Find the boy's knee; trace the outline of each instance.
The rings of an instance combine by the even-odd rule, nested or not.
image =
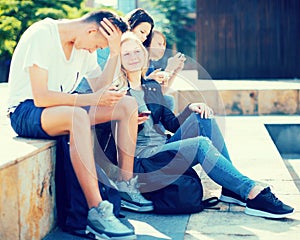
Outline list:
[[[84,109],[80,107],[74,107],[74,108],[73,112],[72,117],[74,120],[78,120],[83,122],[87,120],[89,121],[89,117],[87,111]]]
[[[136,101],[134,97],[128,96],[124,96],[122,100],[121,106],[124,110],[128,110],[132,111],[133,110],[137,110],[138,106]]]

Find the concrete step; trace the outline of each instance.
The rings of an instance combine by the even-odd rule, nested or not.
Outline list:
[[[0,155],[0,239],[35,239],[37,240],[43,238],[55,225],[56,212],[55,203],[55,187],[54,180],[55,158],[55,141],[28,139],[17,137],[10,125],[9,119],[5,115],[4,104],[1,103],[7,94],[5,83],[0,85],[1,106],[0,123],[1,132],[0,137],[0,144],[1,148]]]
[[[244,115],[267,115],[290,114],[288,115],[298,114],[300,110],[299,105],[300,99],[299,97],[300,81],[291,79],[255,80],[222,80],[198,79],[197,71],[187,70],[179,73],[171,87],[170,92],[176,99],[176,111],[179,112],[190,102],[205,102],[213,109],[216,114],[221,115],[235,115],[239,116]]]

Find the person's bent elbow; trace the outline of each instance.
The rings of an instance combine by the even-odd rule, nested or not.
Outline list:
[[[33,101],[34,101],[34,105],[37,107],[47,107],[45,103],[45,99],[41,96],[34,96]]]

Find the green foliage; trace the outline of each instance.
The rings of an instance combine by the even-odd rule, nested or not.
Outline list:
[[[194,49],[195,45],[195,32],[194,28],[195,24],[195,18],[191,17],[191,12],[195,11],[195,0],[149,0],[143,0],[145,6],[149,6],[149,9],[155,9],[155,11],[151,10],[150,13],[154,15],[155,21],[155,27],[162,31],[166,36],[170,45],[175,47],[179,51],[183,52],[187,55],[190,55],[189,49]]]
[[[62,18],[73,18],[80,17],[84,12],[83,2],[86,0],[0,0],[0,59],[9,59],[11,56],[16,45],[24,31],[33,23],[44,18],[49,17],[57,19]]]

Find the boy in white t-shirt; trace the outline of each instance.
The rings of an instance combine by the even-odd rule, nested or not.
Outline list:
[[[123,224],[113,215],[111,202],[103,201],[99,192],[91,139],[91,125],[114,120],[118,121],[119,160],[120,170],[119,179],[130,183],[133,179],[133,159],[135,148],[138,121],[136,101],[132,98],[125,96],[125,92],[116,91],[110,87],[120,51],[120,41],[122,32],[127,31],[127,25],[113,13],[106,11],[96,11],[77,19],[67,20],[60,20],[46,19],[35,23],[25,31],[16,48],[12,58],[9,80],[9,90],[8,109],[12,127],[20,137],[52,139],[56,136],[70,134],[70,154],[73,167],[90,209],[88,213],[88,229],[97,235],[105,235],[109,237],[124,237],[121,239],[135,239],[134,231]],[[106,67],[102,72],[97,63],[96,48],[104,48],[109,46],[111,54]],[[84,75],[87,78],[93,90],[91,94],[72,94]],[[144,199],[146,204],[153,207],[151,202]],[[134,192],[143,200],[141,194]]]

